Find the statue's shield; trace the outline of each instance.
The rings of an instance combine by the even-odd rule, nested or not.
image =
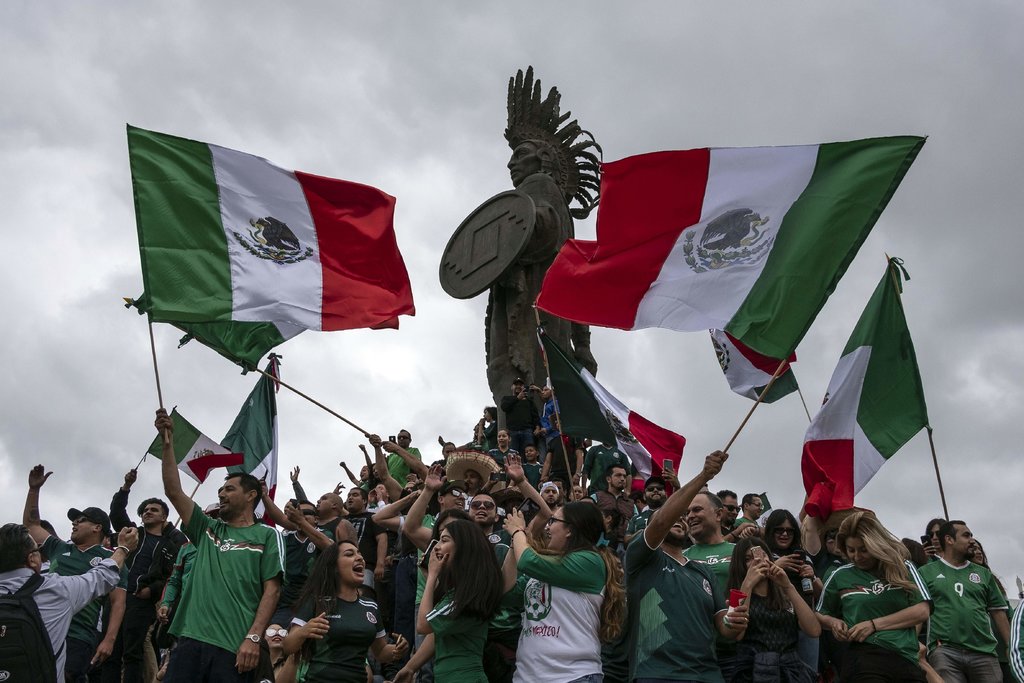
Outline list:
[[[469,299],[486,290],[512,266],[525,249],[533,235],[535,219],[535,208],[533,200],[522,192],[513,190],[500,193],[483,203],[466,218],[451,237],[444,251],[439,268],[439,279],[444,291],[454,298]]]

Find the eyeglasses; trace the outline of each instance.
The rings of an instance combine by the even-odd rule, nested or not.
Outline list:
[[[482,509],[489,510],[493,509],[496,507],[494,502],[490,501],[474,501],[470,503],[470,508],[476,510]]]
[[[739,510],[739,506],[735,505],[729,505],[727,504],[723,506],[727,511],[732,512],[736,512]]]
[[[795,531],[793,528],[777,528],[772,531],[775,536],[782,536],[786,535],[790,536],[794,535]]]
[[[665,491],[665,487],[661,486],[650,486],[645,489],[648,492],[663,492]]]
[[[284,628],[276,629],[268,628],[265,632],[265,637],[270,638],[276,636],[283,637],[287,636],[288,631]]]
[[[568,525],[565,519],[552,516],[546,521],[546,526],[551,526],[555,522],[559,522]]]

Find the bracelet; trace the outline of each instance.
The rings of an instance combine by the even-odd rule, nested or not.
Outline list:
[[[516,534],[517,533],[526,533],[525,530],[521,529],[516,529],[511,535],[511,536],[513,539]]]
[[[723,625],[727,628],[732,629],[732,624],[730,619],[729,618],[728,614],[727,614],[723,616]]]
[[[873,619],[871,619],[869,620],[873,628],[873,633],[877,633],[878,630],[876,625]]]
[[[127,546],[119,545],[115,547],[115,552],[118,550],[124,550],[125,554],[128,555],[132,552],[130,550]]]

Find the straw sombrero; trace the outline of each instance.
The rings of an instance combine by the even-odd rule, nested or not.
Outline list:
[[[492,457],[484,453],[476,451],[455,451],[449,454],[445,470],[446,478],[450,480],[465,480],[466,471],[474,470],[482,477],[485,486],[489,481],[491,474],[501,472],[501,468]]]

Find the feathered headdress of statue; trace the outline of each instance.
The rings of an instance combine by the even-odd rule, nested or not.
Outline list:
[[[579,219],[586,218],[599,201],[601,148],[590,132],[582,129],[575,118],[567,123],[571,113],[560,114],[560,93],[553,86],[545,99],[541,99],[541,81],[534,81],[533,67],[529,66],[525,74],[521,69],[509,82],[507,107],[508,119],[505,137],[513,151],[525,141],[533,141],[544,145],[552,152],[557,161],[557,168],[552,169],[552,175],[562,191],[572,216]],[[570,206],[575,199],[577,207]]]

